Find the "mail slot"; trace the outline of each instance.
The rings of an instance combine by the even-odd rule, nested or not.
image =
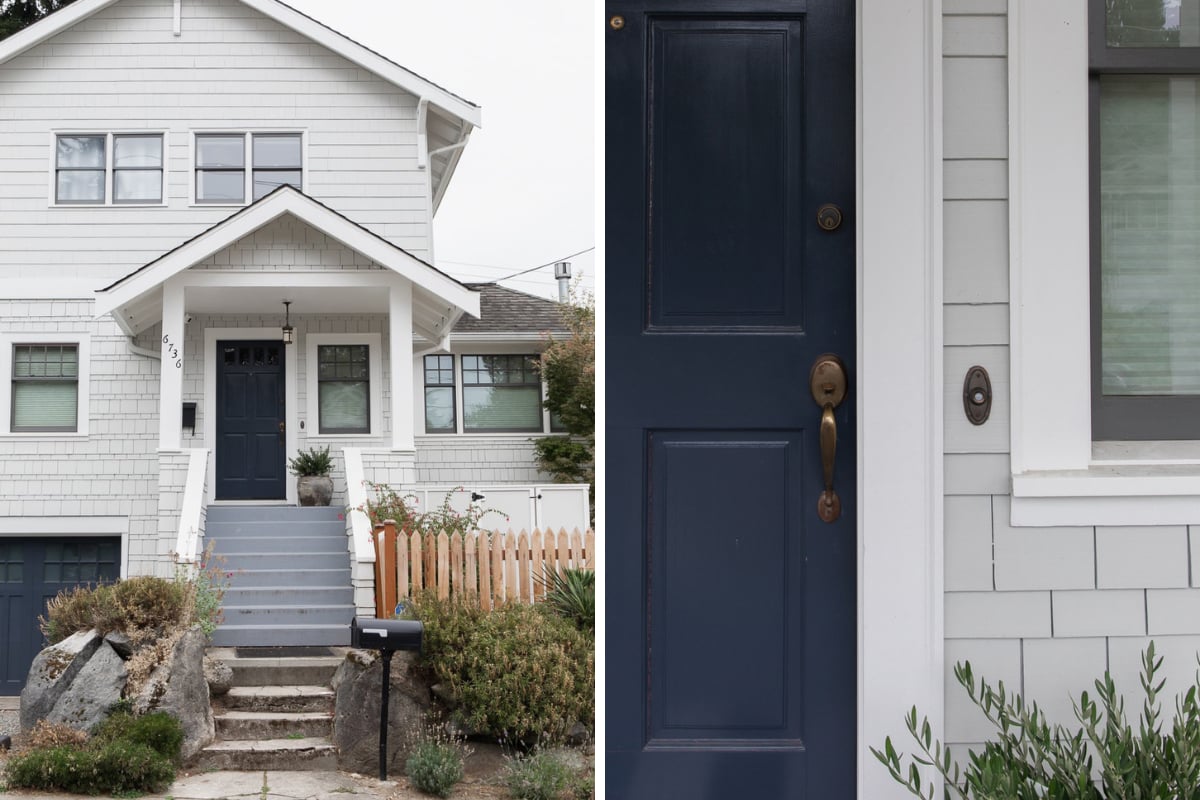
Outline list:
[[[415,620],[395,620],[357,617],[352,621],[351,636],[351,646],[357,648],[371,649],[387,651],[404,650],[420,651],[422,646],[423,623]]]

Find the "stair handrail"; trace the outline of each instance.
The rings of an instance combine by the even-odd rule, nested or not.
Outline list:
[[[200,543],[205,531],[204,497],[206,486],[208,455],[208,449],[198,448],[188,450],[188,465],[180,511],[176,549],[179,562],[191,564],[199,561],[201,549]]]
[[[366,507],[367,499],[367,487],[362,457],[362,448],[343,448],[343,453],[346,478],[348,508],[347,517],[351,542],[351,555],[359,563],[372,563],[376,561],[370,519],[362,509]]]

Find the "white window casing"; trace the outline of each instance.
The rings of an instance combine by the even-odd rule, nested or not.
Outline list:
[[[111,131],[73,129],[51,130],[49,138],[48,206],[53,208],[142,207],[164,207],[168,204],[167,195],[169,150],[168,133],[162,130],[123,130]],[[59,137],[104,137],[104,186],[103,199],[96,201],[58,201],[58,145]],[[158,201],[123,201],[115,198],[116,173],[119,171],[114,162],[115,152],[115,140],[122,137],[156,137],[161,139],[161,147],[159,197]]]
[[[309,184],[308,134],[306,129],[250,128],[240,127],[233,129],[192,129],[189,135],[188,166],[188,202],[193,207],[242,207],[254,203],[254,136],[294,136],[300,139],[300,184],[298,191],[307,192]],[[200,201],[197,178],[199,149],[197,143],[198,137],[222,135],[242,138],[244,155],[242,168],[243,192],[242,201]],[[257,171],[272,170],[268,167],[260,167]]]
[[[90,389],[90,336],[86,333],[70,333],[60,332],[46,333],[33,331],[29,332],[0,334],[0,372],[3,376],[4,385],[0,397],[0,436],[32,438],[86,437],[89,431]],[[77,405],[76,431],[15,431],[11,430],[14,382],[13,377],[13,351],[15,345],[34,345],[39,344],[71,344],[77,346],[78,364]]]
[[[1012,522],[1013,526],[1200,524],[1200,442],[1092,442],[1091,429],[1089,201],[1088,17],[1086,0],[1048,4],[1034,0],[1010,0],[1009,13],[1011,406]]]
[[[382,388],[383,380],[381,335],[377,333],[356,333],[352,334],[309,334],[304,337],[306,372],[306,434],[308,439],[330,438],[347,439],[383,436],[383,403]],[[343,433],[320,434],[320,417],[318,375],[318,348],[323,345],[366,345],[368,349],[369,391],[369,409],[370,429],[368,433],[351,434]]]

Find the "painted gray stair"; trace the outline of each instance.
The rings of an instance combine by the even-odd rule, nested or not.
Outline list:
[[[209,648],[209,654],[231,667],[233,687],[228,693],[214,700],[214,719],[217,739],[200,752],[193,767],[197,769],[258,770],[336,770],[336,751],[331,741],[334,695],[329,682],[345,655],[293,657],[287,655],[249,658],[239,657],[233,648]]]
[[[213,635],[214,646],[270,646],[349,645],[349,626],[355,612],[343,509],[282,506],[211,506],[207,511],[205,541],[222,561],[221,568],[232,574],[223,604],[224,621]]]

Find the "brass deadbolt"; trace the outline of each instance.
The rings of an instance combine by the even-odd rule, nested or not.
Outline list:
[[[610,18],[609,25],[615,31],[621,30],[625,25],[625,20],[623,16],[619,15],[615,15]]]
[[[817,216],[817,221],[820,228],[825,231],[830,232],[836,230],[841,226],[843,219],[843,215],[841,209],[837,206],[833,204],[825,204],[818,209]]]

